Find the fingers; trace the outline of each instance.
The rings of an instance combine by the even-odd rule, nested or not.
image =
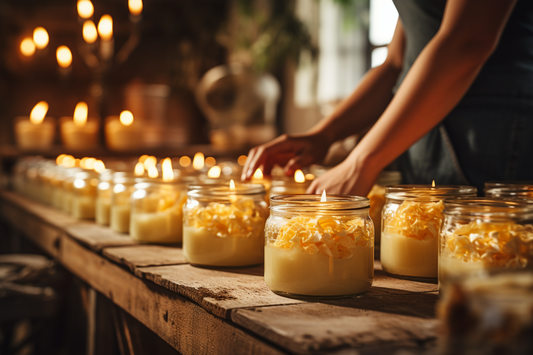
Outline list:
[[[272,167],[277,161],[278,158],[283,160],[283,155],[291,154],[294,150],[292,146],[294,144],[287,135],[283,135],[270,142],[254,148],[250,152],[242,173],[241,178],[243,180],[250,180],[256,170],[263,165],[265,174],[269,174]],[[288,159],[286,157],[285,163]]]
[[[311,165],[314,161],[313,157],[309,154],[303,153],[303,154],[295,156],[286,163],[284,170],[286,175],[294,175],[295,171],[304,167]]]

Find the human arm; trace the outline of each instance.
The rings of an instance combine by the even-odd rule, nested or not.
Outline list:
[[[278,164],[285,167],[286,173],[291,174],[298,168],[322,161],[325,156],[330,145],[336,141],[361,132],[373,125],[386,108],[393,96],[392,92],[402,68],[405,41],[402,24],[398,21],[393,39],[390,44],[387,59],[382,65],[372,69],[367,73],[353,93],[329,116],[323,119],[309,131],[303,134],[295,135],[283,135],[270,142],[254,148],[250,152],[243,171],[242,180],[249,179],[258,167],[263,166],[263,173],[269,175],[273,165]]]
[[[348,193],[365,196],[371,188],[379,172],[435,126],[451,111],[464,95],[489,57],[495,49],[516,0],[448,0],[441,26],[438,32],[419,55],[389,105],[376,123],[362,140],[350,154],[345,161],[320,178],[315,180],[308,191],[314,193],[318,193],[325,189],[329,193]]]

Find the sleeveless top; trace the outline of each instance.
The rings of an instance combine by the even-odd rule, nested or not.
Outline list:
[[[496,48],[461,101],[444,120],[398,159],[398,163],[406,183],[430,183],[434,179],[443,184],[471,184],[482,190],[484,181],[495,180],[522,180],[533,179],[533,107],[533,0],[519,0],[510,16]],[[395,89],[400,85],[419,54],[438,31],[443,17],[446,0],[393,0],[403,25],[406,38],[403,68]]]

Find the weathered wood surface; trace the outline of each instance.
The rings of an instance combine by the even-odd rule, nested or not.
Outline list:
[[[187,263],[183,254],[181,247],[169,245],[132,245],[134,246],[115,247],[111,247],[103,249],[103,255],[116,263],[124,265],[135,273],[138,268],[153,266],[175,265]]]
[[[211,314],[189,300],[152,283],[144,281],[118,266],[86,248],[70,238],[66,238],[62,244],[59,259],[63,265],[75,275],[88,283],[161,337],[182,354],[283,354],[283,352],[225,321]]]
[[[108,227],[99,225],[88,221],[81,221],[76,224],[67,226],[64,229],[67,234],[89,248],[97,252],[101,252],[106,247],[120,246],[135,245],[139,243],[130,238],[128,234],[124,234],[115,232]]]
[[[171,291],[191,299],[199,304],[210,312],[220,317],[229,319],[231,310],[239,308],[267,306],[302,303],[303,301],[278,296],[269,290],[263,279],[263,267],[218,270],[196,267],[188,265],[165,266],[150,268],[138,268],[137,274]]]

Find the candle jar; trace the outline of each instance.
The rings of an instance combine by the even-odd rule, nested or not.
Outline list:
[[[386,187],[390,185],[398,185],[401,181],[401,173],[397,171],[382,171],[379,175],[374,185],[368,195],[370,202],[370,211],[369,213],[375,227],[375,253],[378,260],[380,256],[381,234],[381,228],[382,212],[386,199],[385,200]]]
[[[489,182],[485,183],[485,196],[493,198],[514,198],[529,199],[533,199],[533,181],[524,181],[522,182]]]
[[[53,143],[55,135],[55,119],[47,116],[41,123],[37,124],[32,123],[27,116],[23,116],[15,118],[15,136],[18,147],[23,150],[44,150],[50,148]]]
[[[235,267],[255,265],[263,263],[263,245],[264,225],[267,214],[267,208],[264,200],[265,190],[262,185],[252,184],[239,184],[232,190],[226,185],[211,185],[193,185],[189,187],[187,202],[183,209],[184,218],[183,233],[183,250],[186,258],[192,265],[210,266]]]
[[[477,272],[494,268],[531,268],[533,264],[533,202],[528,200],[480,198],[445,201],[444,220],[440,237],[439,270],[439,281],[441,285],[445,285],[448,279],[455,276],[472,272]]]
[[[88,150],[96,147],[98,142],[98,133],[100,121],[96,118],[88,118],[84,124],[80,126],[76,125],[71,117],[62,117],[60,120],[60,126],[62,142],[66,148],[74,150]]]
[[[111,195],[110,220],[110,226],[112,230],[121,233],[128,233],[129,231],[131,210],[131,195],[134,190],[134,186],[136,182],[142,182],[142,179],[129,176],[121,176],[113,178],[113,186]]]
[[[438,276],[438,238],[443,216],[442,212],[444,208],[443,200],[461,197],[475,196],[477,188],[466,186],[447,186],[433,187],[426,185],[398,185],[386,187],[386,200],[382,215],[381,248],[381,262],[384,271],[393,276],[414,279],[427,279],[435,282]]]
[[[296,196],[275,196],[271,198],[271,213],[265,225],[265,282],[273,292],[283,295],[300,298],[332,298],[349,296],[367,291],[372,285],[374,273],[373,261],[374,257],[374,228],[369,213],[369,200],[363,197],[340,195],[328,196],[327,201],[321,203],[319,195],[300,195]]]
[[[291,178],[282,178],[284,179],[273,180],[271,184],[270,191],[269,190],[270,197],[277,195],[299,195],[306,194],[307,189],[311,184],[313,180],[306,180],[302,182],[297,182]]]
[[[99,182],[97,172],[83,172],[75,175],[72,185],[71,212],[72,217],[79,219],[95,219],[96,197],[97,186]]]
[[[113,178],[115,177],[122,176],[122,173],[113,173],[110,169],[105,173],[100,174],[100,178],[97,187],[97,191],[95,213],[95,222],[100,225],[107,226],[110,224],[110,219],[111,199],[113,184]]]
[[[142,122],[138,120],[134,120],[131,124],[127,126],[121,123],[118,116],[110,116],[106,118],[105,131],[106,143],[109,148],[113,150],[120,151],[137,150],[143,147],[143,127]]]
[[[130,223],[130,236],[135,240],[146,243],[177,243],[182,241],[183,221],[183,207],[187,199],[187,187],[196,180],[193,178],[182,178],[182,179],[165,182],[164,181],[139,183],[134,186],[135,190],[131,197],[132,203],[132,209]]]

